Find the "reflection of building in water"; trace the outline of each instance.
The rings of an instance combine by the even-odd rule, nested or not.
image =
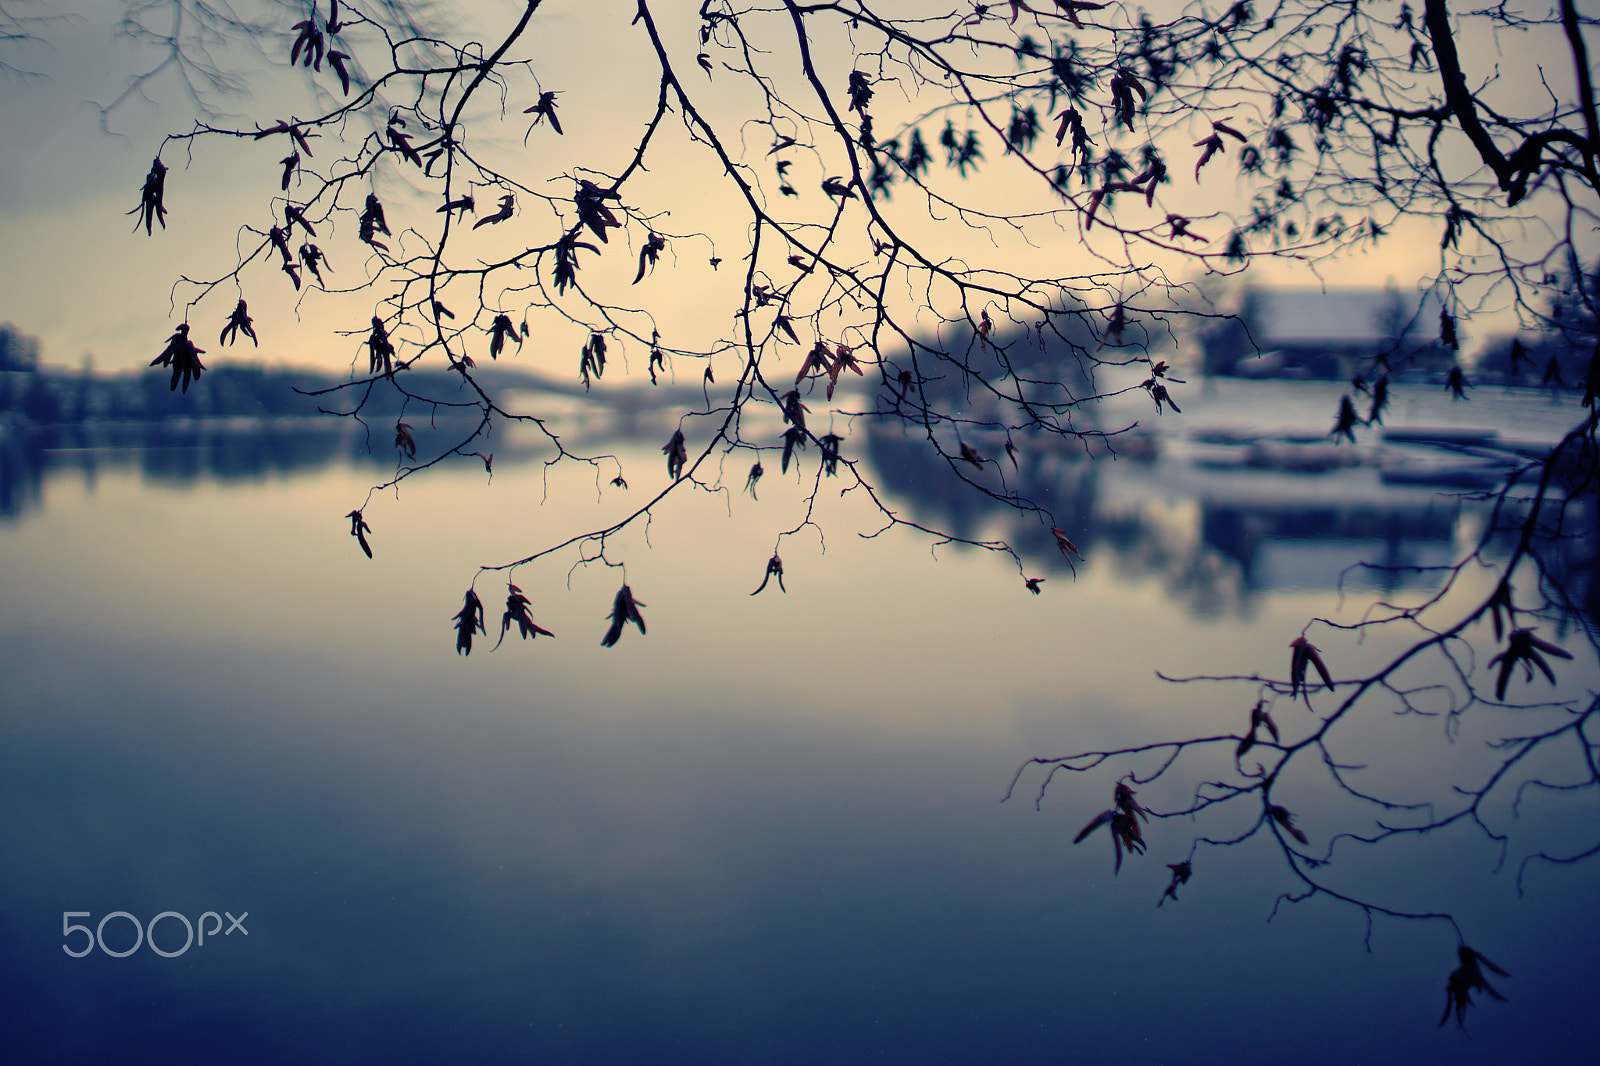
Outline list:
[[[1459,499],[1419,488],[1385,488],[1371,469],[1352,469],[1330,475],[1288,474],[1243,468],[1194,476],[1182,461],[1156,456],[1147,437],[1142,459],[1090,459],[1070,441],[1018,437],[1019,463],[967,474],[998,492],[1010,489],[1044,510],[1019,512],[962,480],[915,434],[896,424],[878,422],[868,429],[868,455],[885,488],[901,498],[916,521],[969,539],[1004,538],[1022,554],[1031,573],[1068,573],[1050,528],[1058,524],[1082,549],[1087,567],[1110,565],[1126,579],[1155,578],[1194,614],[1248,613],[1261,593],[1299,589],[1372,588],[1435,588],[1443,576],[1436,569],[1456,562]]]
[[[1600,473],[1595,444],[1589,437],[1575,437],[1566,441],[1553,464],[1552,484],[1558,494],[1556,502],[1544,504],[1539,513],[1538,533],[1528,541],[1528,551],[1539,567],[1541,597],[1557,619],[1557,633],[1563,630],[1573,616],[1587,629],[1590,640],[1600,644],[1600,505],[1594,489]],[[1524,520],[1529,510],[1526,505],[1508,506],[1500,516],[1491,545],[1499,557],[1509,556],[1522,541]]]
[[[1207,499],[1201,503],[1200,536],[1205,546],[1238,565],[1246,588],[1254,590],[1331,588],[1336,586],[1379,587],[1388,590],[1420,584],[1431,587],[1435,582],[1424,570],[1455,563],[1455,530],[1459,506],[1441,497],[1424,504],[1279,505],[1238,503]]]

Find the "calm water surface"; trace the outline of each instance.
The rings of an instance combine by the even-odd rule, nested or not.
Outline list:
[[[369,504],[375,556],[369,563],[344,531],[375,470],[340,459],[219,466],[214,440],[36,455],[9,486],[10,514],[0,531],[0,1058],[7,1062],[536,1063],[1091,1062],[1589,1062],[1600,1030],[1600,870],[1537,867],[1516,894],[1519,854],[1595,833],[1595,802],[1545,796],[1492,815],[1518,834],[1507,871],[1483,838],[1457,832],[1372,853],[1340,852],[1339,886],[1401,908],[1452,910],[1476,947],[1514,974],[1461,1031],[1435,1028],[1456,943],[1447,926],[1376,921],[1325,901],[1271,911],[1293,879],[1262,842],[1201,853],[1178,905],[1153,906],[1197,827],[1177,819],[1152,824],[1150,850],[1113,877],[1106,839],[1069,843],[1126,767],[1057,780],[1036,811],[1037,777],[1002,805],[1005,783],[1027,757],[1238,728],[1254,690],[1161,683],[1152,673],[1283,672],[1288,643],[1311,616],[1356,618],[1372,595],[1425,595],[1425,573],[1347,574],[1343,606],[1334,585],[1352,562],[1447,563],[1482,521],[1471,505],[1392,471],[1462,458],[1428,451],[1315,474],[1285,472],[1233,437],[1249,426],[1271,443],[1324,432],[1338,395],[1320,386],[1236,385],[1186,397],[1184,421],[1162,420],[1155,458],[1031,463],[1014,474],[1074,516],[1088,559],[1074,581],[1037,537],[861,430],[845,450],[872,458],[908,515],[1018,535],[1045,595],[1030,596],[1005,558],[886,535],[856,497],[824,492],[821,527],[781,542],[789,592],[751,596],[780,532],[800,522],[800,487],[771,475],[753,502],[730,467],[727,491],[672,501],[651,527],[606,546],[640,599],[650,632],[598,646],[621,570],[562,557],[516,575],[554,638],[455,655],[451,622],[474,571],[608,518],[663,484],[658,441],[620,442],[630,497],[585,471],[544,475],[537,464],[463,465]],[[1447,741],[1441,721],[1374,712],[1348,742],[1373,773],[1439,797],[1484,765],[1481,740],[1515,727],[1501,719]],[[116,959],[62,929],[114,913],[249,916],[171,959],[141,947]],[[1566,418],[1535,397],[1489,397],[1453,408],[1420,391],[1396,394],[1396,424],[1498,425],[1504,437],[1552,437]],[[1327,781],[1308,777],[1286,795],[1319,846],[1349,813]],[[1209,765],[1140,791],[1159,810],[1182,805]],[[101,930],[111,952],[134,944],[132,923],[114,917]],[[1363,664],[1394,648],[1381,634],[1344,653]],[[167,917],[154,932],[163,951],[183,945],[183,922]],[[503,593],[492,575],[477,582],[494,624]],[[1593,690],[1598,679],[1569,669],[1561,692]],[[1291,732],[1312,720],[1284,700],[1277,715]]]

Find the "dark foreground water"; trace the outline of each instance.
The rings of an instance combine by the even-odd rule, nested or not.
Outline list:
[[[368,505],[376,557],[368,562],[344,531],[373,471],[339,463],[217,469],[205,441],[53,454],[33,461],[34,488],[0,532],[0,1061],[23,1063],[724,1063],[987,1062],[1250,1063],[1591,1062],[1600,1026],[1600,868],[1534,866],[1516,892],[1519,857],[1600,833],[1593,791],[1490,804],[1491,824],[1514,835],[1509,857],[1471,830],[1338,856],[1338,885],[1393,907],[1454,912],[1472,944],[1513,974],[1459,1029],[1436,1027],[1457,940],[1446,925],[1377,919],[1323,900],[1271,910],[1293,881],[1266,840],[1201,852],[1178,904],[1154,905],[1198,825],[1178,818],[1151,824],[1149,852],[1113,875],[1107,840],[1069,843],[1126,767],[1057,779],[1036,811],[1037,776],[1009,803],[998,801],[1027,757],[1237,729],[1254,690],[1161,683],[1152,673],[1284,672],[1288,643],[1311,616],[1357,618],[1372,595],[1425,596],[1423,573],[1349,574],[1342,609],[1334,585],[1353,561],[1446,562],[1478,527],[1480,513],[1427,478],[1471,480],[1458,452],[1387,453],[1357,467],[1305,473],[1260,444],[1323,431],[1334,405],[1317,387],[1256,386],[1186,401],[1184,423],[1163,422],[1157,459],[1019,471],[1073,504],[1088,560],[1076,581],[1041,550],[1026,565],[1048,581],[1034,598],[1003,559],[898,537],[860,539],[878,525],[855,498],[825,494],[822,528],[782,542],[789,592],[750,597],[778,532],[799,522],[799,489],[768,477],[760,497],[698,493],[607,549],[643,602],[650,633],[598,646],[621,571],[562,558],[516,575],[554,639],[456,656],[449,622],[478,563],[511,558],[623,506],[587,472],[544,478],[537,465],[459,468]],[[1374,710],[1349,741],[1378,774],[1439,798],[1485,766],[1483,740],[1517,730],[1505,715],[1448,739],[1443,722]],[[870,450],[908,513],[980,529],[1014,529],[881,441]],[[1470,417],[1523,440],[1560,425],[1535,399],[1484,396]],[[1310,776],[1287,794],[1318,848],[1349,813],[1326,781]],[[657,444],[620,444],[633,494],[655,491],[664,476]],[[1157,810],[1180,806],[1204,774],[1195,770],[1140,791]],[[1469,420],[1417,394],[1412,423]],[[1593,670],[1567,666],[1559,695],[1594,689]],[[478,581],[495,628],[503,592],[493,577]],[[1289,730],[1312,720],[1285,700],[1275,712]],[[1382,635],[1347,655],[1381,655]],[[186,921],[207,935],[185,949]]]

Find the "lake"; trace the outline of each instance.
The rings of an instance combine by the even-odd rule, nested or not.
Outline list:
[[[1005,556],[889,533],[860,497],[823,484],[814,526],[781,541],[786,587],[752,596],[780,534],[802,523],[804,484],[771,470],[753,500],[730,459],[722,492],[687,492],[587,563],[562,555],[516,572],[549,639],[484,641],[459,657],[451,621],[479,565],[508,561],[614,517],[666,484],[660,432],[616,440],[629,490],[586,468],[547,470],[505,438],[491,476],[473,459],[366,502],[374,559],[348,537],[348,519],[393,457],[362,458],[359,434],[312,446],[308,430],[241,425],[56,438],[8,455],[0,542],[0,1047],[7,1062],[438,1063],[788,1063],[1060,1061],[1147,1063],[1589,1062],[1600,1033],[1600,865],[1533,865],[1516,885],[1525,854],[1593,845],[1600,822],[1594,791],[1496,795],[1483,813],[1509,850],[1467,826],[1370,849],[1342,843],[1327,876],[1343,891],[1399,910],[1450,911],[1472,945],[1511,973],[1467,1012],[1467,1031],[1437,1024],[1458,941],[1445,923],[1375,918],[1326,898],[1273,907],[1297,883],[1269,838],[1199,851],[1177,901],[1155,906],[1195,833],[1227,836],[1249,820],[1155,819],[1116,875],[1106,833],[1071,844],[1128,769],[1148,776],[1159,756],[1056,777],[1039,802],[1039,771],[1000,801],[1026,759],[1242,730],[1256,686],[1166,683],[1155,675],[1286,673],[1289,643],[1313,616],[1354,622],[1374,598],[1420,599],[1488,519],[1470,493],[1530,443],[1554,440],[1578,412],[1536,393],[1481,390],[1461,405],[1423,385],[1395,389],[1390,440],[1324,444],[1340,390],[1332,384],[1218,381],[1179,393],[1185,413],[1154,418],[1141,395],[1106,410],[1140,427],[1116,458],[1027,457],[1010,475],[1068,514],[1085,557],[1074,578],[1045,531],[995,509],[891,433],[855,428],[844,454],[867,461],[905,516],[973,535],[1013,536],[1040,596]],[[1483,742],[1524,729],[1519,713],[1480,708],[1458,725],[1373,703],[1338,752],[1362,784],[1444,801],[1492,764]],[[1320,855],[1332,833],[1371,823],[1326,777],[1310,773],[1279,790]],[[1522,698],[1580,698],[1600,685],[1580,629],[1541,627],[1578,655]],[[1400,649],[1404,636],[1377,630],[1358,645],[1322,627],[1312,632],[1338,675]],[[1155,811],[1181,808],[1228,760],[1179,767],[1138,794]],[[600,647],[614,592],[627,580],[649,626]],[[1405,440],[1405,427],[1495,429],[1486,439]],[[1272,712],[1289,735],[1303,735],[1315,713],[1282,697]],[[477,578],[495,637],[503,578]],[[1546,780],[1571,780],[1578,771],[1551,759]],[[1472,669],[1487,671],[1486,623]]]

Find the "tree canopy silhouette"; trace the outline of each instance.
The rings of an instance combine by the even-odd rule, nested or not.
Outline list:
[[[382,552],[384,524],[404,520],[383,491],[450,462],[483,461],[491,432],[520,425],[544,435],[551,464],[590,464],[613,492],[643,492],[620,520],[543,539],[473,577],[455,627],[462,654],[485,625],[479,583],[506,581],[509,623],[541,635],[515,577],[539,565],[623,565],[616,535],[647,522],[673,494],[741,487],[754,500],[763,473],[796,469],[810,489],[804,513],[750,553],[751,580],[783,579],[783,541],[822,521],[834,487],[870,498],[886,531],[1009,555],[1027,592],[1042,593],[1016,544],[927,523],[896,509],[861,457],[864,426],[890,426],[955,480],[1017,512],[1072,567],[1074,521],[1018,474],[1030,453],[1106,454],[1130,445],[1129,426],[1102,423],[1095,401],[1144,392],[1151,417],[1181,417],[1184,385],[1160,354],[1227,314],[1184,279],[1237,272],[1268,259],[1307,267],[1422,234],[1439,245],[1430,287],[1439,344],[1454,352],[1489,313],[1516,319],[1527,349],[1581,351],[1582,379],[1583,417],[1552,451],[1525,459],[1497,492],[1486,529],[1421,603],[1380,604],[1355,626],[1315,618],[1285,637],[1282,673],[1209,678],[1244,689],[1237,732],[1031,760],[1018,776],[1042,769],[1039,798],[1060,771],[1114,773],[1113,802],[1079,837],[1108,824],[1117,867],[1146,849],[1145,823],[1183,817],[1200,825],[1161,902],[1205,871],[1201,850],[1269,834],[1298,886],[1283,898],[1332,897],[1368,915],[1447,922],[1459,941],[1445,1012],[1461,1021],[1487,962],[1452,917],[1350,895],[1325,877],[1338,849],[1467,825],[1505,845],[1487,803],[1541,789],[1591,806],[1600,792],[1595,695],[1529,685],[1559,682],[1579,644],[1595,660],[1596,396],[1600,389],[1592,273],[1600,129],[1587,41],[1596,24],[1570,1],[1454,12],[1445,4],[1307,0],[1166,8],[1069,0],[938,5],[902,0],[575,4],[528,0],[487,10],[483,38],[434,26],[397,3],[263,4],[260,15],[225,23],[309,79],[316,110],[227,122],[211,111],[159,144],[147,176],[128,175],[142,241],[185,211],[185,161],[233,142],[252,147],[274,190],[265,202],[241,204],[237,254],[218,272],[177,285],[179,352],[156,357],[186,389],[202,370],[188,328],[270,336],[244,302],[274,285],[348,311],[352,378],[322,397],[341,416],[360,418],[394,390],[411,409],[469,414],[456,436],[421,449],[398,418],[395,468],[346,514],[361,551]],[[662,444],[666,479],[572,447],[530,395],[501,395],[481,370],[503,359],[538,360],[591,391],[690,377],[699,395]],[[1539,712],[1495,743],[1493,767],[1453,794],[1419,800],[1359,780],[1337,751],[1351,721],[1399,712],[1442,716],[1450,729],[1507,701],[1537,701]],[[1328,777],[1370,809],[1374,824],[1313,840],[1277,797],[1300,774]],[[1389,377],[1405,372],[1407,354],[1380,352],[1363,374],[1365,417],[1348,395],[1329,416],[1332,432],[1353,442],[1381,419]],[[1132,789],[1196,763],[1211,767],[1180,809],[1150,810]],[[1408,632],[1403,653],[1351,672],[1347,651],[1368,629]],[[603,643],[613,646],[641,604],[624,580]],[[190,0],[139,0],[128,25],[147,27],[156,9],[216,13]],[[1244,831],[1209,836],[1202,820],[1243,807],[1255,812]],[[1600,853],[1598,838],[1572,851],[1534,851],[1523,862],[1573,863]],[[1540,71],[1501,71],[1485,56],[1536,54]],[[591,51],[584,65],[563,62],[581,23]],[[1539,770],[1553,748],[1570,755],[1567,777]],[[1448,387],[1470,397],[1471,379],[1457,363]],[[427,369],[448,368],[463,387],[443,390]]]

